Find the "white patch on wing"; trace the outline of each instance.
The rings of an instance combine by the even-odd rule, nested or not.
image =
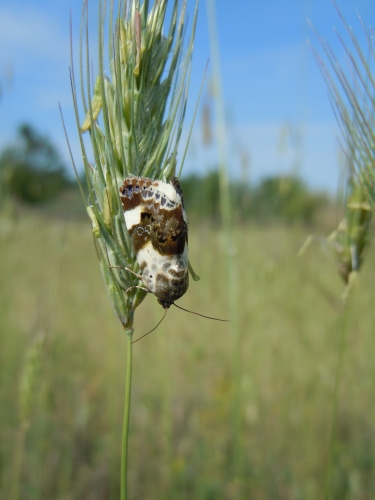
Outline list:
[[[154,185],[148,189],[152,192],[152,196],[148,197],[148,200],[153,199],[155,204],[160,205],[161,209],[166,210],[173,210],[177,207],[182,205],[182,200],[180,195],[172,184],[159,181],[157,186]],[[161,205],[161,201],[162,197],[166,197],[166,203],[163,205]],[[173,203],[173,207],[167,207],[169,201]],[[185,212],[183,216],[186,223],[187,221]],[[157,192],[160,196],[157,200],[156,196]]]
[[[154,293],[156,289],[156,278],[159,273],[165,274],[169,278],[176,278],[170,274],[168,270],[172,269],[177,272],[187,269],[188,263],[188,249],[186,244],[182,255],[177,255],[173,256],[167,255],[162,255],[153,247],[151,242],[148,242],[137,254],[137,259],[139,264],[146,262],[146,266],[143,270],[143,276],[151,291]]]
[[[173,201],[180,205],[181,201],[181,197],[180,196],[173,185],[169,183],[159,182],[159,183],[158,187],[155,187],[155,192],[159,192],[163,195],[164,195],[171,201]]]
[[[139,225],[141,221],[142,206],[136,206],[136,207],[130,210],[125,211],[124,214],[126,226],[129,232],[131,230],[133,226]]]
[[[187,224],[187,218],[186,213],[184,208],[183,211],[183,218],[186,224]]]

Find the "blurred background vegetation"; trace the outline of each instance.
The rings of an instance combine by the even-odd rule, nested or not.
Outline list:
[[[237,361],[241,369],[239,415],[241,444],[233,447],[233,387],[231,346],[226,326],[171,309],[159,329],[135,346],[133,399],[130,436],[130,492],[133,499],[311,499],[322,498],[328,455],[334,381],[342,321],[342,284],[333,264],[335,255],[322,256],[322,252],[310,251],[300,260],[296,255],[309,233],[328,234],[340,220],[340,206],[326,194],[313,192],[294,174],[262,180],[258,185],[232,180],[230,188],[234,211],[233,242],[239,268],[239,302],[240,350]],[[72,181],[54,145],[29,125],[21,125],[16,141],[0,154],[1,201],[0,224],[0,499],[117,499],[119,495],[119,473],[125,366],[125,339],[112,312],[101,279],[92,239],[92,233],[76,184]],[[358,292],[353,295],[347,327],[345,359],[338,410],[337,439],[333,452],[332,498],[375,498],[374,350],[372,303],[375,263],[372,253],[367,254]],[[218,176],[213,168],[201,176],[187,175],[182,181],[189,222],[189,248],[192,264],[201,278],[180,301],[183,307],[217,317],[225,317],[228,303],[222,235],[220,228]],[[134,331],[139,335],[154,327],[163,312],[152,295],[141,304]]]
[[[185,308],[219,318],[229,317],[228,254],[236,260],[235,282],[238,289],[238,349],[234,349],[229,327],[170,308],[160,328],[135,345],[130,435],[129,493],[132,500],[156,500],[314,500],[318,498],[369,500],[375,498],[375,393],[373,291],[375,279],[375,259],[372,251],[373,231],[368,201],[357,182],[345,184],[348,191],[338,200],[331,194],[312,190],[299,175],[303,157],[301,129],[285,133],[280,126],[281,147],[287,141],[291,162],[282,175],[252,182],[252,166],[231,123],[226,138],[241,161],[238,178],[232,177],[228,163],[232,211],[231,245],[228,249],[222,229],[218,165],[204,160],[205,147],[217,147],[212,119],[215,98],[208,83],[209,93],[202,98],[201,155],[194,158],[201,174],[184,173],[181,181],[189,223],[189,254],[192,265],[201,278],[178,302]],[[120,484],[121,439],[126,361],[126,339],[110,306],[100,273],[91,228],[76,182],[55,145],[29,122],[19,126],[14,141],[0,152],[0,500],[119,500]],[[354,89],[348,88],[354,112],[346,112],[335,86],[330,96],[349,126],[345,137],[357,139],[348,151],[372,172],[374,161],[363,155],[363,137],[368,137],[367,149],[373,157],[373,81],[371,72],[354,77]],[[135,318],[135,338],[154,328],[164,312],[153,296],[146,297]],[[277,28],[270,31],[278,46],[275,59],[265,59],[266,66],[284,66]],[[254,87],[246,83],[246,98],[252,106],[265,66],[260,65]],[[294,32],[275,9],[268,9],[276,20],[275,27]],[[62,60],[55,55],[36,64],[49,70]],[[356,66],[347,80],[333,57],[333,69],[346,85],[356,73]],[[296,257],[305,240],[316,245],[306,249],[303,259]],[[367,135],[363,133],[361,107],[368,113]],[[237,19],[235,9],[225,10],[225,21]],[[277,77],[276,99],[283,99],[282,84]],[[299,101],[292,84],[286,79],[293,101]],[[359,128],[353,127],[350,117],[359,117]],[[350,290],[350,300],[344,305],[343,292]],[[1,90],[10,89],[2,74]],[[320,4],[317,18],[326,19]],[[304,65],[297,74],[309,75]],[[237,34],[242,35],[236,22],[232,23]],[[316,94],[316,80],[309,82]],[[294,57],[288,49],[285,61]],[[280,6],[289,16],[291,10]]]
[[[72,182],[68,180],[65,166],[53,144],[45,137],[40,134],[29,124],[24,124],[19,127],[16,142],[3,150],[0,155],[0,167],[1,191],[4,197],[8,196],[15,201],[23,204],[36,205],[55,199],[66,189],[71,186]]]

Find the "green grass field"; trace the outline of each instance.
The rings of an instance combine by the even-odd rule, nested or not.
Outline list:
[[[133,500],[323,499],[327,465],[334,385],[342,318],[340,296],[344,290],[331,259],[316,245],[301,259],[296,256],[308,233],[306,229],[241,225],[234,229],[239,288],[240,353],[234,356],[228,325],[200,318],[171,307],[161,327],[134,346],[134,366],[130,439],[129,494]],[[2,500],[102,500],[119,498],[121,441],[126,350],[124,334],[110,306],[99,270],[89,222],[48,217],[24,211],[15,225],[1,218],[0,301],[0,487]],[[374,305],[375,261],[370,247],[350,304],[332,471],[332,499],[375,499],[375,364]],[[191,261],[202,281],[192,282],[186,295],[179,302],[183,307],[211,316],[228,317],[228,298],[222,240],[219,231],[204,223],[190,225],[189,242]],[[135,334],[136,338],[154,327],[164,312],[153,296],[148,296],[136,313]],[[239,409],[234,410],[234,367],[236,362],[241,378]],[[234,447],[234,422],[240,421],[240,441]]]

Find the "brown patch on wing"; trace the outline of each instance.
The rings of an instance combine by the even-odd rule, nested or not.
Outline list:
[[[154,229],[154,233],[155,237],[153,241],[154,248],[158,250],[163,255],[177,255],[183,253],[187,239],[187,225],[183,218],[183,209],[181,205],[172,210],[157,210],[155,214]]]
[[[140,223],[132,227],[128,232],[132,238],[134,247],[137,252],[150,241],[155,249],[162,255],[177,255],[182,254],[187,243],[188,228],[183,216],[183,205],[179,204],[173,209],[164,209],[162,203],[147,199],[152,196],[151,188],[157,188],[159,183],[150,179],[135,177],[130,177],[125,179],[123,184],[120,189],[120,197],[124,211],[128,211],[138,206],[142,206],[141,219]],[[171,183],[182,198],[182,191],[178,180],[175,176],[171,181]]]
[[[170,304],[179,299],[187,291],[189,284],[189,278],[188,271],[186,270],[183,277],[176,279],[170,279],[165,274],[159,273],[156,278],[156,284],[154,293],[157,298],[162,302]]]
[[[182,191],[180,183],[178,178],[174,176],[171,180],[170,182],[173,186],[178,194],[179,194],[181,198],[182,205],[184,208],[184,204]]]
[[[130,233],[133,239],[133,243],[136,251],[141,248],[150,240],[155,249],[162,255],[178,255],[183,253],[187,239],[187,225],[183,218],[181,206],[173,210],[162,210],[158,204],[145,204],[144,209],[141,214],[141,223],[133,227]]]
[[[152,179],[136,177],[126,177],[120,189],[120,197],[124,211],[130,210],[143,203],[147,200],[151,187],[155,187],[157,188],[159,184],[158,181],[153,181]]]
[[[140,266],[141,271],[143,272],[146,267],[147,267],[147,263],[144,261],[139,264]]]
[[[177,193],[180,195],[181,199],[182,206],[184,209],[184,203],[182,190],[181,186],[177,177],[173,177],[170,182],[174,187]],[[188,235],[187,226],[186,229],[186,244],[188,244]]]

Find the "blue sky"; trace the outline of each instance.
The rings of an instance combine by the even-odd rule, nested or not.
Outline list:
[[[297,171],[310,186],[335,192],[339,176],[340,151],[337,139],[339,133],[327,95],[327,91],[306,39],[319,49],[319,43],[307,22],[308,18],[319,33],[329,42],[345,66],[343,51],[333,30],[334,25],[342,33],[346,32],[331,0],[265,0],[241,1],[216,0],[216,11],[221,61],[222,81],[227,118],[228,165],[232,176],[238,178],[241,174],[241,157],[247,156],[249,160],[248,180],[253,183],[265,176]],[[58,109],[58,100],[62,106],[77,165],[81,163],[73,112],[68,71],[70,46],[69,33],[69,14],[72,10],[73,26],[73,45],[78,52],[78,36],[82,2],[62,0],[47,2],[43,0],[3,0],[0,4],[0,149],[14,140],[18,124],[26,122],[33,124],[40,132],[49,136],[70,164]],[[189,107],[185,129],[187,133],[210,50],[205,0],[201,0],[197,29]],[[211,62],[185,166],[184,172],[204,172],[217,162],[215,145],[203,149],[201,129],[201,108],[209,101]],[[357,16],[357,10],[367,26],[374,24],[375,9],[368,0],[337,0],[337,4],[346,20],[361,38],[362,29]],[[96,36],[95,14],[96,1],[89,0],[91,18],[90,39],[95,44]],[[191,11],[194,0],[188,0]]]

